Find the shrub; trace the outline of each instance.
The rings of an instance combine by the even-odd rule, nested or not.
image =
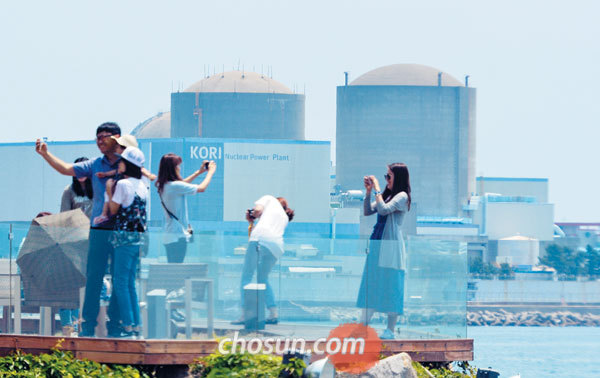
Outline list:
[[[224,349],[230,353],[222,354],[217,350],[213,354],[197,359],[194,364],[190,365],[190,373],[195,377],[206,377],[210,378],[217,377],[278,377],[283,371],[286,377],[301,377],[306,365],[301,359],[292,358],[288,364],[283,364],[281,356],[268,354],[253,354],[246,352],[242,353],[238,352],[231,352],[231,343],[227,343]]]
[[[130,366],[101,364],[93,361],[76,359],[71,352],[59,350],[61,341],[52,349],[52,353],[36,355],[26,354],[18,350],[10,355],[2,357],[0,357],[0,376],[5,377],[37,377],[60,378],[113,377],[142,378],[150,377],[145,373],[140,371]]]
[[[422,364],[413,360],[412,364],[417,374],[417,378],[429,378],[433,376],[435,378],[474,378],[476,375],[476,369],[468,364],[470,363],[464,361],[455,363],[455,370],[452,369],[452,364],[440,363],[426,363]]]
[[[499,274],[500,270],[493,265],[488,263],[484,263],[480,257],[477,257],[469,261],[469,273],[473,275],[475,278],[486,279],[492,279],[494,275]]]

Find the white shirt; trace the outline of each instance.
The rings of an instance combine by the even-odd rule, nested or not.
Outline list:
[[[268,249],[276,258],[280,258],[284,254],[283,243],[283,235],[286,227],[289,222],[288,216],[278,200],[274,197],[270,195],[265,195],[255,202],[255,205],[259,205],[263,206],[263,211],[257,223],[252,230],[249,240],[257,242]]]
[[[148,196],[148,190],[144,182],[140,179],[130,177],[128,178],[119,180],[117,183],[113,194],[112,201],[126,208],[132,204],[136,193],[141,199],[146,201]]]
[[[189,222],[188,218],[187,201],[186,196],[197,193],[198,185],[187,183],[183,181],[171,181],[164,184],[161,196],[164,203],[163,209],[165,222],[164,224],[163,243],[166,244],[177,242],[180,238],[188,238],[187,227]],[[165,205],[171,213],[177,217],[179,221],[172,218],[164,208]]]

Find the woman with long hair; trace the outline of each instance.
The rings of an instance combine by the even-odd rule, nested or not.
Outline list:
[[[146,231],[147,227],[146,205],[149,194],[145,183],[141,180],[143,164],[145,160],[144,154],[137,147],[127,147],[120,156],[117,171],[121,178],[116,183],[113,179],[107,180],[106,189],[109,213],[115,216],[115,223],[111,241],[114,248],[113,271],[113,294],[118,305],[122,331],[118,336],[126,337],[139,335],[141,324],[140,312],[135,279],[140,256],[140,249],[145,242],[143,235]]]
[[[92,209],[93,188],[90,179],[86,177],[77,178],[73,176],[72,183],[65,187],[61,200],[61,206],[60,211],[62,212],[77,209],[75,208],[80,208],[88,218],[90,218]],[[86,156],[75,159],[74,163],[77,163],[89,160]]]
[[[367,324],[375,311],[387,313],[387,327],[381,335],[381,339],[393,339],[395,327],[399,315],[403,313],[404,289],[404,284],[406,264],[405,247],[401,227],[405,214],[410,210],[411,200],[411,191],[408,167],[402,163],[389,164],[385,176],[386,186],[382,193],[378,180],[375,176],[365,176],[363,180],[366,191],[364,202],[364,215],[368,216],[377,213],[377,221],[370,236],[369,251],[366,260],[356,306],[363,309],[361,322]],[[375,201],[371,199],[372,191],[375,196]]]
[[[90,179],[86,177],[77,178],[73,176],[72,183],[66,186],[62,194],[60,211],[63,212],[73,210],[79,208],[90,219],[93,203],[93,187]],[[78,328],[79,308],[72,309],[60,309],[59,312],[63,336],[71,336],[73,332],[78,332]],[[75,159],[74,163],[77,163],[89,160],[86,156]]]
[[[184,261],[187,249],[187,243],[191,236],[192,229],[189,225],[186,195],[204,192],[210,183],[217,167],[215,161],[204,161],[199,169],[186,178],[181,178],[181,168],[182,158],[174,153],[168,153],[161,158],[159,166],[158,178],[156,183],[164,212],[165,219],[163,241],[169,263],[180,263]],[[203,180],[198,186],[191,182],[204,172],[208,172]]]

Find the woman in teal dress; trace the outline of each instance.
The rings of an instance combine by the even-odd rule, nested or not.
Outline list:
[[[366,259],[356,306],[363,309],[361,322],[367,324],[375,311],[387,313],[387,329],[379,336],[383,339],[393,339],[395,326],[399,315],[403,313],[404,289],[404,281],[406,265],[405,247],[401,227],[405,214],[410,210],[411,198],[411,192],[408,168],[404,163],[394,163],[389,165],[385,176],[386,184],[383,193],[375,176],[364,176],[364,183],[366,191],[364,202],[364,215],[368,216],[377,213],[377,220],[369,241],[369,252]],[[373,191],[375,200],[370,197]]]

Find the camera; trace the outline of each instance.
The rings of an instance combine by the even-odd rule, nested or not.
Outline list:
[[[252,220],[256,219],[254,215],[253,216],[253,211],[255,210],[251,209],[248,209],[247,211],[248,217]]]
[[[208,170],[209,164],[209,162],[205,162],[204,165],[204,169]]]

